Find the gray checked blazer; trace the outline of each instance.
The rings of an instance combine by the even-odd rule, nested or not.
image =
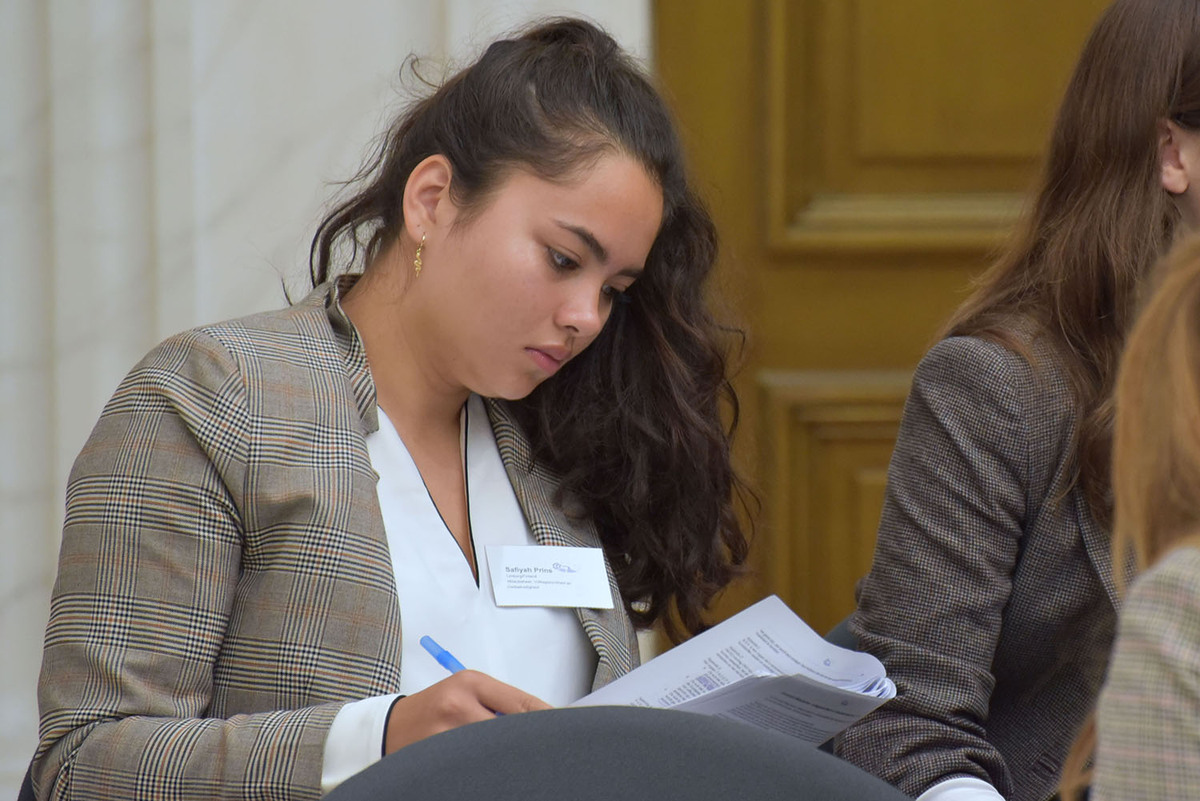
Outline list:
[[[32,772],[39,799],[317,799],[327,730],[344,702],[397,691],[400,679],[400,610],[365,436],[377,428],[375,393],[362,342],[337,303],[337,288],[326,283],[292,308],[184,332],[158,346],[122,381],[70,473],[63,538],[39,685],[40,741]],[[501,402],[488,402],[489,414],[510,482],[539,544],[598,546],[595,527],[567,516],[552,500],[556,477],[530,464],[529,445]],[[637,666],[636,636],[609,568],[614,610],[579,609],[578,616],[599,657],[594,683],[598,687]]]
[[[861,585],[858,609],[850,624],[862,647],[881,659],[897,686],[898,696],[846,732],[839,741],[839,754],[915,796],[947,777],[974,776],[989,782],[1009,800],[1040,801],[1053,795],[1062,762],[1099,689],[1114,628],[1116,599],[1108,534],[1095,523],[1080,489],[1071,483],[1070,451],[1075,422],[1072,392],[1053,352],[1034,344],[1035,368],[1011,350],[978,338],[954,336],[934,346],[917,368],[892,459],[872,570]]]
[[[1097,704],[1097,741],[1090,799],[1094,801],[1184,801],[1200,799],[1200,551],[1195,540],[1166,554],[1131,585],[1121,612],[1109,673]]]

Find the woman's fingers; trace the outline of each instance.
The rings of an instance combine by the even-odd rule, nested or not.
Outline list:
[[[512,714],[549,709],[552,707],[540,699],[521,690],[484,674],[465,670],[464,673],[473,673],[482,680],[477,686],[479,701],[493,713]]]
[[[390,753],[423,738],[466,724],[491,718],[498,714],[513,714],[551,708],[545,702],[519,689],[477,671],[465,670],[450,676],[424,690],[397,701],[390,712],[385,732],[385,752]]]

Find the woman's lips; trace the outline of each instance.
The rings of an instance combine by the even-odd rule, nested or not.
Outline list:
[[[555,373],[562,365],[570,353],[565,348],[557,347],[535,348],[530,346],[527,351],[539,368],[550,374]]]

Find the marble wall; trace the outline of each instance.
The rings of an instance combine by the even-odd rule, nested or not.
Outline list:
[[[156,341],[185,327],[284,304],[283,285],[301,293],[305,287],[307,242],[336,181],[352,174],[372,137],[413,86],[398,79],[400,66],[409,52],[425,57],[427,76],[469,58],[495,34],[543,13],[582,13],[604,24],[628,49],[649,58],[650,0],[9,0],[0,0],[0,241],[6,246],[0,302],[0,542],[0,797],[13,797],[36,741],[36,678],[59,537],[66,473],[103,404],[124,372]]]

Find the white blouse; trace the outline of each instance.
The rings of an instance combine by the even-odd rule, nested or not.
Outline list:
[[[469,668],[483,672],[560,707],[590,692],[598,657],[572,609],[544,607],[498,607],[494,601],[486,554],[488,545],[536,545],[507,477],[482,399],[473,394],[464,407],[461,428],[470,530],[479,572],[478,586],[467,561],[441,517],[407,449],[382,409],[378,409],[379,429],[366,438],[372,465],[379,476],[377,491],[397,583],[402,625],[401,695],[411,695],[447,677],[447,671],[419,645],[419,639],[427,634]],[[380,758],[382,738],[388,712],[397,694],[348,703],[336,716],[326,741],[323,786],[325,792]]]

